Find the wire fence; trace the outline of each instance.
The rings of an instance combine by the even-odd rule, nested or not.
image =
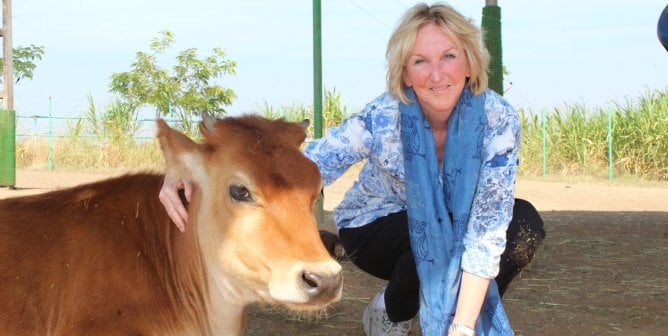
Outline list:
[[[49,162],[52,162],[53,150],[51,144],[54,139],[73,137],[72,130],[77,123],[87,122],[87,118],[83,117],[76,117],[45,115],[16,115],[17,125],[16,135],[17,141],[24,141],[27,139],[32,139],[36,142],[40,139],[46,139],[49,145],[48,150]],[[141,127],[131,138],[137,142],[154,140],[155,129],[154,124],[157,119],[153,118],[135,119],[135,122]],[[546,112],[542,111],[540,115],[542,127],[542,176],[548,175],[548,137],[546,125]],[[613,168],[614,164],[613,157],[613,144],[612,139],[613,133],[613,125],[612,110],[608,107],[608,132],[607,136],[608,148],[608,179],[614,179]],[[94,134],[77,134],[76,137],[94,140],[111,140],[111,137],[107,137]],[[182,123],[182,121],[168,118],[164,118],[166,122],[172,126]],[[49,169],[53,170],[53,165],[49,163]]]
[[[65,138],[70,137],[70,131],[74,126],[72,123],[86,122],[87,118],[81,117],[51,116],[47,115],[16,115],[16,135],[17,139],[34,138]],[[136,140],[149,140],[154,138],[151,132],[155,130],[153,127],[144,127],[150,124],[155,123],[157,119],[153,118],[144,118],[134,120],[139,124],[143,126],[132,138]],[[170,125],[182,124],[181,120],[167,118],[163,119]],[[88,138],[107,138],[107,137],[90,134],[83,134],[79,137]]]
[[[606,137],[608,148],[607,147],[608,159],[608,179],[612,180],[614,177],[614,168],[613,145],[613,113],[612,108],[608,105],[607,112],[607,133]],[[548,154],[547,141],[548,137],[547,126],[547,114],[545,110],[542,110],[540,114],[541,122],[541,133],[542,155],[542,175],[546,177],[548,167],[547,163],[548,159]]]

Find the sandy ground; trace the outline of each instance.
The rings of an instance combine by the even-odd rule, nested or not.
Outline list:
[[[599,180],[595,181],[583,178],[574,178],[569,181],[555,181],[550,178],[530,177],[520,177],[517,182],[516,191],[516,197],[530,200],[539,211],[561,211],[565,210],[578,211],[668,211],[668,183],[632,183],[620,181]],[[325,199],[324,208],[329,211],[339,202],[356,177],[356,171],[350,171],[335,183],[325,189]]]
[[[556,181],[549,178],[531,177],[520,177],[517,183],[516,194],[517,198],[524,198],[531,201],[539,211],[648,211],[668,212],[668,183],[658,182],[633,183],[613,180],[602,180],[594,181],[587,179],[577,178],[570,181]],[[39,193],[59,188],[63,188],[94,181],[122,174],[122,172],[88,173],[79,172],[53,171],[17,170],[16,175],[16,191],[5,187],[0,188],[0,198],[19,196]],[[324,206],[325,210],[331,211],[341,199],[356,177],[356,171],[352,170],[346,174],[335,183],[325,188],[325,199]]]

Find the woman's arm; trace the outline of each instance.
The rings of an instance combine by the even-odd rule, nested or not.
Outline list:
[[[452,323],[465,326],[471,329],[474,329],[480,311],[489,285],[490,279],[480,277],[467,272],[463,272],[461,282],[458,301],[454,318]],[[457,332],[449,332],[448,336],[458,336],[461,334]]]
[[[512,216],[514,200],[514,188],[519,155],[520,129],[519,119],[515,110],[501,99],[495,96],[490,103],[486,103],[488,121],[483,153],[484,158],[480,172],[476,194],[472,205],[471,214],[464,240],[464,252],[462,258],[462,280],[453,324],[459,324],[473,329],[486,295],[490,282],[498,274],[500,258],[506,246],[506,231]],[[452,332],[448,335],[457,335],[462,333]]]
[[[349,117],[339,125],[328,129],[324,137],[311,141],[303,151],[304,155],[316,163],[318,167],[324,185],[328,185],[332,183],[342,175],[350,166],[367,158],[371,150],[372,140],[372,135],[370,129],[370,125],[367,125],[366,110]]]
[[[464,249],[462,257],[462,270],[483,278],[492,279],[498,274],[499,269],[500,257],[506,246],[506,232],[512,216],[516,175],[519,157],[520,131],[519,118],[515,110],[499,97],[487,98],[492,101],[486,104],[488,122],[482,152],[483,160],[466,232],[463,239]]]
[[[388,133],[388,127],[393,125],[390,121],[398,114],[398,101],[386,92],[371,101],[359,112],[352,115],[337,126],[329,128],[323,138],[317,139],[308,144],[304,151],[304,155],[314,161],[319,169],[324,185],[329,185],[345,173],[350,166],[370,157],[377,142],[382,140],[382,135]]]

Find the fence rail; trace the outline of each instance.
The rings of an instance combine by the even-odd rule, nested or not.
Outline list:
[[[71,122],[82,122],[88,118],[82,117],[52,116],[46,115],[17,115],[17,131],[16,136],[18,140],[32,138],[46,138],[49,143],[49,168],[53,169],[52,159],[53,151],[51,143],[52,139],[71,137],[70,131],[72,126]],[[540,116],[542,131],[542,175],[545,176],[548,174],[547,160],[548,156],[548,147],[547,140],[548,136],[546,126],[546,112],[542,111]],[[135,121],[143,126],[131,139],[143,141],[153,139],[153,135],[144,135],[150,131],[155,131],[155,128],[147,125],[156,121],[158,119],[152,118],[135,119]],[[608,107],[608,153],[609,179],[613,179],[613,145],[612,140],[613,124],[612,111]],[[101,136],[89,134],[80,134],[76,136],[88,139],[110,139],[110,137]],[[171,125],[182,123],[180,120],[164,118]]]
[[[66,129],[62,130],[63,127],[67,128],[68,125],[54,125],[54,121],[76,121],[78,122],[87,120],[87,118],[83,117],[50,116],[46,115],[32,115],[28,116],[24,115],[16,115],[17,122],[16,123],[17,130],[16,137],[18,138],[35,137],[58,138],[65,138],[69,136]],[[134,120],[139,123],[152,122],[158,121],[154,118],[144,118]],[[182,123],[181,120],[166,118],[164,120],[170,125]],[[21,120],[32,120],[32,127],[25,127],[25,122],[22,128]],[[152,136],[133,136],[134,139],[143,140],[152,139]],[[48,123],[46,127],[40,127],[39,122],[41,120],[46,120]],[[95,135],[79,135],[84,138],[101,138]],[[138,133],[149,131],[151,129],[141,129]],[[32,128],[32,133],[24,130],[26,128]]]

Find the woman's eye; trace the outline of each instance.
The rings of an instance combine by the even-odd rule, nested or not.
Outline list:
[[[250,202],[254,201],[248,189],[242,185],[231,185],[229,188],[229,193],[232,198],[233,199],[237,201],[244,202]]]
[[[454,54],[449,53],[445,55],[444,58],[449,59],[455,59],[456,57],[456,55]]]
[[[417,65],[422,63],[425,61],[421,59],[417,59],[413,61],[413,65]]]

